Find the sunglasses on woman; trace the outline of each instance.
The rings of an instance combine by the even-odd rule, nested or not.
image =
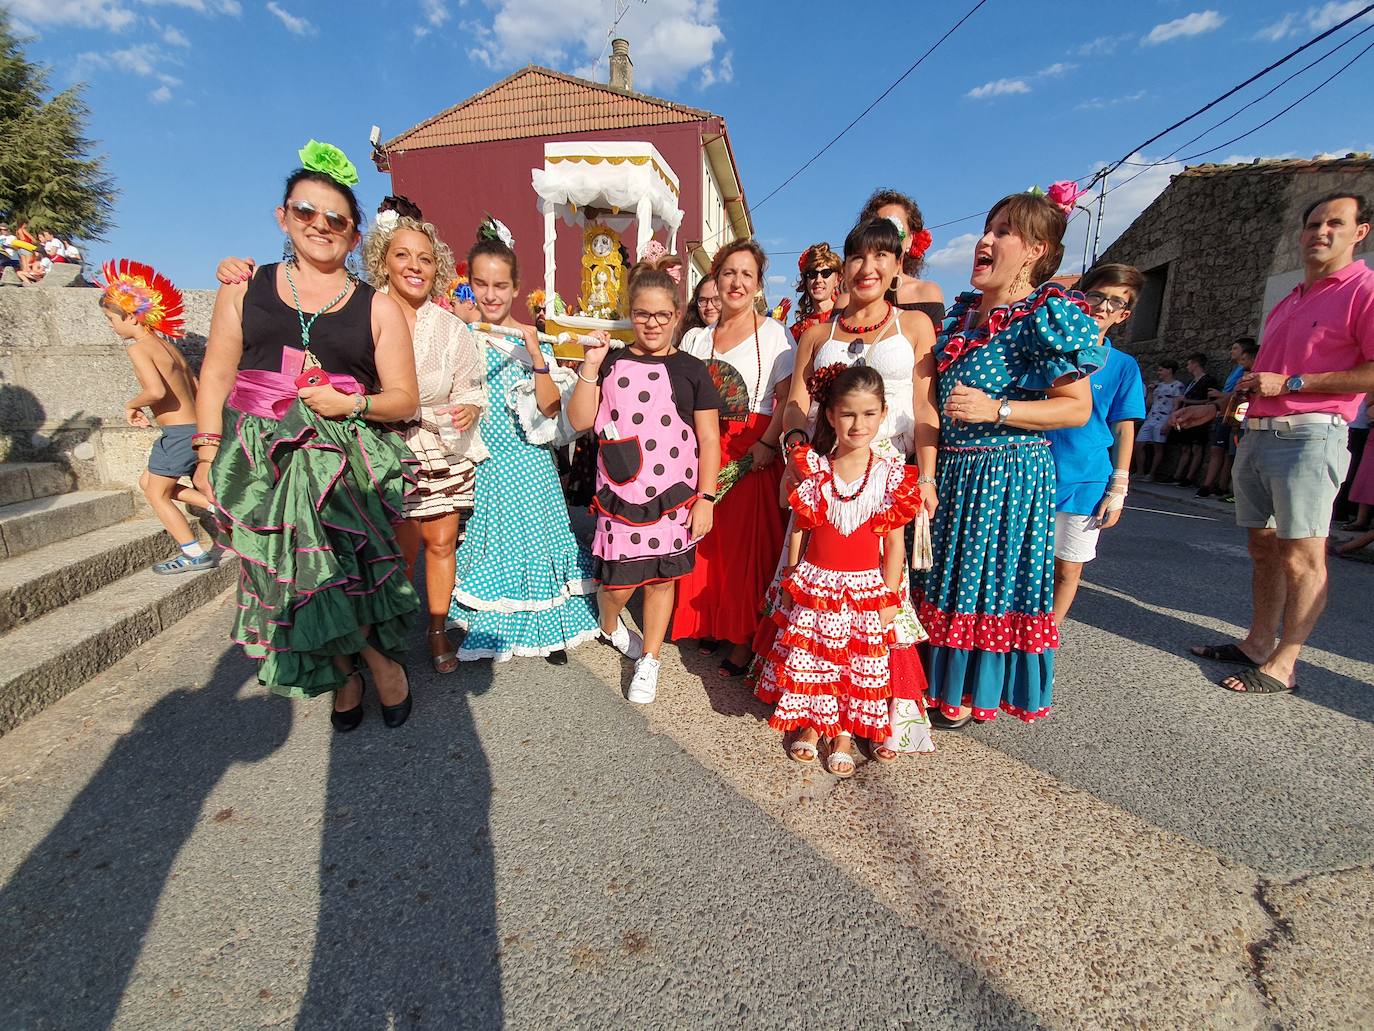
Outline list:
[[[803,273],[803,277],[804,281],[810,281],[817,278],[826,279],[837,274],[837,270],[833,269],[812,269]]]
[[[313,224],[317,216],[322,215],[329,230],[335,233],[342,234],[348,231],[353,225],[352,217],[340,214],[332,210],[321,211],[307,201],[299,200],[288,201],[285,207],[300,225],[308,225]]]

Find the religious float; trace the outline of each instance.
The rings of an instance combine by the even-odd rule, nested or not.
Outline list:
[[[632,263],[622,238],[634,224],[634,254],[641,256],[659,228],[667,231],[667,253],[675,253],[677,233],[685,214],[678,206],[679,184],[677,176],[653,145],[642,142],[574,142],[545,144],[543,168],[532,169],[532,182],[544,220],[544,287],[546,332],[555,338],[554,351],[559,358],[579,359],[582,355],[581,336],[602,329],[624,344],[634,338],[627,310],[627,273]],[[579,230],[583,241],[578,296],[571,305],[558,296],[556,248],[559,220]]]

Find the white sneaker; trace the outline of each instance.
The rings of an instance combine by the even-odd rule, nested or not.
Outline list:
[[[636,663],[634,675],[626,697],[630,702],[638,704],[651,704],[656,698],[660,661],[651,654],[644,654]]]
[[[632,630],[618,616],[616,630],[610,634],[600,631],[600,638],[614,647],[626,657],[633,660],[639,659],[643,653],[643,639],[638,633]]]

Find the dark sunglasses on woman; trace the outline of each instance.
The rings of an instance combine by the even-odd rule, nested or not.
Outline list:
[[[837,270],[833,269],[814,269],[803,272],[803,280],[808,281],[818,278],[826,279],[837,274]]]

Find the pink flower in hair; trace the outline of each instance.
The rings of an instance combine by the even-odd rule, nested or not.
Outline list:
[[[1075,181],[1069,180],[1054,182],[1049,186],[1046,192],[1046,197],[1067,215],[1071,213],[1076,203],[1085,191],[1081,190]]]

